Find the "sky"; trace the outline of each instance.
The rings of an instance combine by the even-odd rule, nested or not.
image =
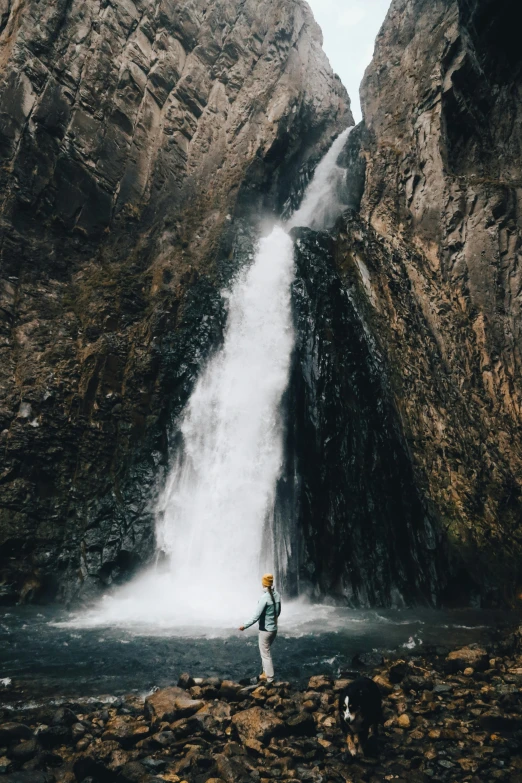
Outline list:
[[[366,68],[372,58],[375,39],[392,0],[308,0],[317,21],[322,28],[324,39],[323,47],[335,72],[339,75],[351,98],[354,117],[356,122],[360,122],[361,116],[359,97],[359,86]]]

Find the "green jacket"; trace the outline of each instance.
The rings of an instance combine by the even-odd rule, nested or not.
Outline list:
[[[275,611],[273,602],[267,588],[263,594],[258,603],[253,617],[243,625],[246,629],[259,621],[259,630],[271,632],[277,631],[277,623],[276,618],[281,614],[281,598],[278,592],[273,589],[273,593],[275,604]]]

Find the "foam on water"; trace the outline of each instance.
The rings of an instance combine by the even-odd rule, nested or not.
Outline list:
[[[272,569],[272,525],[276,485],[282,469],[284,424],[280,404],[288,383],[294,339],[291,299],[294,265],[293,242],[287,231],[296,226],[323,228],[330,226],[343,210],[338,194],[345,172],[336,163],[349,132],[349,128],[338,137],[318,166],[299,210],[284,227],[276,225],[269,236],[260,239],[253,263],[242,270],[229,291],[223,292],[229,310],[223,346],[209,361],[199,379],[178,424],[182,445],[173,456],[168,479],[157,505],[157,548],[167,555],[167,567],[154,567],[71,623],[79,626],[116,625],[184,629],[188,634],[197,630],[236,627],[252,613],[258,594],[261,573]],[[299,617],[300,603],[295,605],[295,618]]]

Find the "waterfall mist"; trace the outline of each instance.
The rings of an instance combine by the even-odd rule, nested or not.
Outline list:
[[[209,361],[199,379],[177,426],[181,444],[172,456],[171,469],[157,505],[157,546],[166,555],[165,562],[105,599],[81,620],[82,625],[110,623],[139,623],[183,627],[226,627],[239,624],[252,610],[259,591],[260,573],[274,568],[273,516],[276,485],[282,471],[284,424],[280,405],[288,383],[294,338],[291,299],[291,289],[294,273],[293,241],[287,232],[293,227],[306,226],[318,229],[331,226],[343,209],[338,196],[345,172],[336,163],[350,129],[337,138],[318,166],[300,207],[284,227],[276,225],[269,236],[260,239],[253,263],[242,270],[224,296],[229,310],[223,345]]]

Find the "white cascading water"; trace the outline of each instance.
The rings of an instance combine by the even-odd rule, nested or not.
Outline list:
[[[210,360],[198,381],[179,422],[183,445],[176,455],[157,509],[157,547],[167,555],[166,565],[150,570],[102,602],[76,622],[82,625],[143,624],[173,628],[212,628],[236,626],[252,612],[259,592],[261,571],[272,570],[272,563],[265,560],[263,540],[270,532],[276,485],[283,465],[283,424],[280,404],[288,382],[294,339],[291,300],[291,287],[294,275],[293,242],[287,231],[299,225],[317,229],[330,227],[344,208],[337,197],[346,172],[336,164],[349,132],[349,128],[337,138],[318,166],[300,207],[284,227],[276,226],[268,237],[261,238],[253,263],[238,275],[230,291],[224,294],[228,304],[228,317],[223,346]]]

